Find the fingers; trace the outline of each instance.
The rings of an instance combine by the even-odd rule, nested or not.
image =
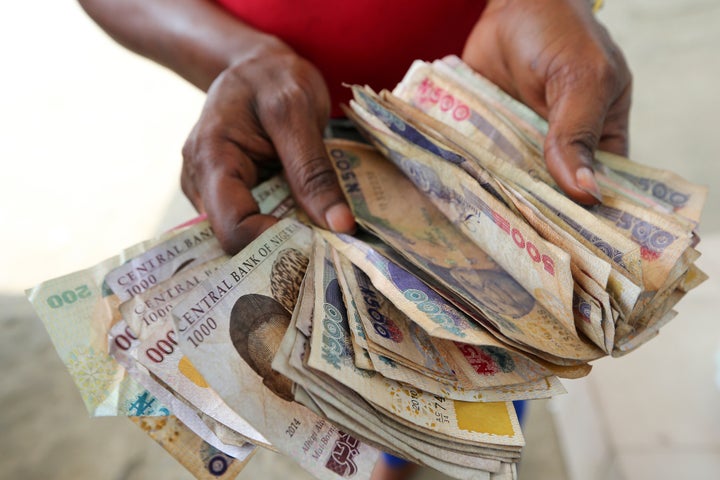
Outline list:
[[[338,183],[336,175],[328,157],[321,134],[310,126],[310,128],[297,128],[292,135],[281,140],[274,138],[276,149],[285,166],[287,178],[295,197],[302,208],[306,211],[313,222],[322,227],[340,233],[352,233],[355,228],[355,221]]]
[[[602,134],[607,112],[612,98],[608,98],[609,90],[602,76],[596,76],[594,71],[575,66],[565,66],[557,74],[550,78],[546,87],[549,128],[544,147],[546,163],[549,171],[560,187],[572,198],[581,203],[591,205],[601,201],[601,194],[592,169],[592,160]]]
[[[600,148],[626,156],[628,147],[628,122],[630,103],[631,76],[621,52],[584,2],[570,2],[562,0],[491,2],[468,39],[463,58],[511,95],[525,103],[550,121],[544,147],[547,168],[558,184],[572,199],[585,204],[596,204],[600,199],[600,192],[592,170],[594,150]]]
[[[237,252],[277,220],[272,216],[261,215],[250,191],[257,181],[257,165],[268,165],[279,158],[285,169],[289,184],[297,202],[317,225],[339,232],[352,232],[355,226],[353,217],[346,203],[327,155],[321,133],[329,115],[330,100],[321,75],[314,67],[291,52],[281,52],[274,55],[254,58],[230,68],[221,74],[208,91],[208,99],[202,115],[184,148],[183,189],[199,210],[205,211],[223,248],[229,253]]]
[[[261,215],[250,191],[257,181],[257,165],[269,165],[279,158],[285,169],[287,178],[296,201],[317,225],[339,232],[352,232],[355,226],[352,214],[346,203],[327,155],[321,134],[330,111],[330,99],[321,74],[310,64],[288,49],[276,46],[271,54],[252,56],[228,68],[212,83],[201,118],[188,139],[183,150],[184,159],[182,181],[183,190],[200,211],[206,211],[223,249],[234,254],[277,220],[271,216]]]
[[[354,218],[347,204],[327,154],[321,132],[325,118],[318,120],[317,107],[305,91],[288,86],[284,91],[276,92],[274,98],[266,100],[262,110],[261,122],[273,143],[276,151],[284,166],[290,187],[298,203],[307,213],[313,222],[324,228],[343,233],[352,233],[355,228]]]
[[[204,189],[204,202],[207,207],[208,217],[223,250],[232,255],[238,252],[268,228],[278,221],[274,216],[260,214],[257,205],[243,179],[235,175],[230,175],[225,172],[216,172],[207,183],[208,188]]]
[[[204,136],[194,132],[183,150],[184,160],[182,186],[185,193],[200,212],[205,212],[224,251],[230,254],[235,254],[277,221],[273,216],[259,214],[258,206],[251,194],[250,187],[256,181],[256,169],[252,161],[235,145],[212,136]]]
[[[602,118],[603,112],[597,109],[580,111],[577,106],[577,99],[570,97],[562,101],[556,108],[556,116],[551,113],[550,118],[556,117],[557,121],[550,120],[550,127],[545,142],[545,159],[549,171],[560,187],[564,191],[573,199],[581,203],[590,205],[599,202],[602,197],[594,177],[592,166],[593,152],[597,146],[601,127],[597,119]],[[586,116],[581,115],[586,112]]]
[[[605,123],[598,147],[601,150],[616,154],[622,156],[627,156],[629,151],[629,114],[631,103],[631,83],[628,83],[619,98],[611,107],[606,118]]]

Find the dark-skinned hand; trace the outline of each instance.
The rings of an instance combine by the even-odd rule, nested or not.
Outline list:
[[[204,109],[184,148],[183,189],[199,211],[206,212],[224,249],[231,253],[238,251],[277,220],[261,214],[249,191],[258,181],[258,169],[281,163],[296,200],[316,224],[340,232],[353,231],[354,222],[336,180],[322,141],[322,131],[327,123],[330,101],[322,76],[313,66],[280,42],[272,43],[255,55],[248,55],[222,72],[210,86]],[[596,203],[600,193],[592,172],[591,159],[596,148],[624,155],[628,147],[628,122],[631,93],[631,76],[621,53],[591,12],[588,4],[580,0],[492,0],[466,42],[463,58],[469,65],[549,120],[549,129],[544,148],[548,169],[559,185],[572,199],[587,204]]]
[[[584,204],[596,204],[601,194],[593,174],[591,160],[596,149],[627,156],[629,114],[631,99],[631,75],[622,54],[605,29],[595,18],[587,1],[579,0],[490,0],[486,9],[468,39],[463,54],[465,62],[548,120],[549,130],[543,147],[548,170],[561,188],[573,199]]]
[[[204,108],[183,149],[184,161],[181,180],[183,190],[198,210],[206,213],[223,248],[230,253],[237,252],[277,220],[271,216],[261,214],[249,190],[258,182],[258,170],[281,162],[295,199],[315,223],[338,232],[350,232],[355,228],[354,220],[341,191],[326,152],[322,135],[330,110],[330,99],[324,80],[315,67],[279,42],[231,66],[222,72],[209,88]]]

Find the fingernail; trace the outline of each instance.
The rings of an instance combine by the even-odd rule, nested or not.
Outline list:
[[[595,178],[592,170],[587,167],[580,167],[576,172],[576,177],[578,188],[591,195],[600,202],[602,202],[603,198]]]
[[[341,233],[350,233],[354,231],[355,225],[353,214],[348,206],[343,203],[339,203],[332,206],[326,211],[325,218],[327,224],[330,230]]]

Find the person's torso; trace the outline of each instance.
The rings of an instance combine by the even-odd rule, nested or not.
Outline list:
[[[481,0],[363,0],[358,2],[318,0],[216,0],[220,5],[252,27],[276,36],[288,43],[299,54],[313,63],[322,73],[327,83],[333,103],[333,116],[341,115],[338,105],[349,101],[350,91],[341,84],[367,84],[375,89],[392,88],[400,80],[414,59],[434,60],[449,54],[460,54],[466,39],[483,10],[485,2]]]

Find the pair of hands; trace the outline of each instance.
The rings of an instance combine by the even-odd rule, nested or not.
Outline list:
[[[259,212],[249,190],[258,182],[258,171],[281,162],[297,202],[319,226],[340,232],[351,232],[355,225],[338,184],[323,143],[322,134],[329,117],[330,98],[322,77],[316,68],[279,41],[270,40],[267,45],[224,70],[210,86],[204,109],[183,150],[182,189],[197,209],[207,214],[224,249],[230,253],[238,251],[277,220]],[[462,60],[549,120],[549,131],[544,145],[545,159],[550,173],[570,197],[584,204],[595,204],[600,194],[591,169],[591,159],[596,148],[626,156],[628,147],[628,124],[631,94],[631,76],[621,53],[606,31],[595,19],[587,2],[580,0],[492,0],[467,40]]]

